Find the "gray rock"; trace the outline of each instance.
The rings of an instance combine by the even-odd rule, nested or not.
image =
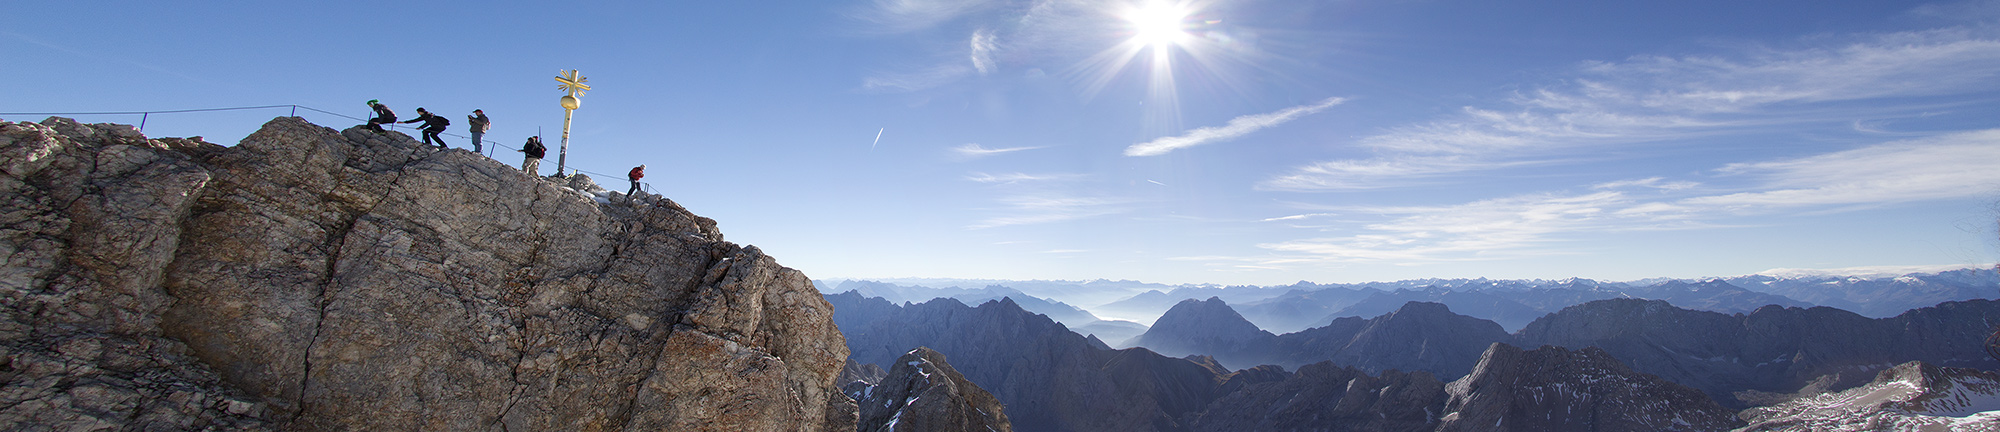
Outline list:
[[[1437,431],[1720,431],[1742,425],[1731,410],[1725,409],[1697,390],[1653,376],[1634,372],[1601,349],[1590,347],[1575,351],[1549,345],[1529,352],[1501,343],[1493,343],[1470,374],[1444,387],[1449,397]]]
[[[949,364],[945,356],[928,348],[919,347],[898,358],[886,377],[867,392],[867,397],[858,401],[860,408],[858,432],[882,432],[899,430],[922,431],[1006,432],[1013,430],[1000,403],[994,396],[969,381]]]
[[[399,133],[380,134],[356,128],[341,132],[282,116],[230,149],[190,140],[146,140],[121,128],[66,121],[0,124],[0,242],[7,265],[0,273],[0,349],[7,376],[0,394],[0,424],[48,425],[48,429],[282,428],[296,430],[822,430],[838,398],[833,381],[847,353],[827,306],[802,273],[781,266],[758,249],[724,242],[714,223],[664,199],[610,205],[583,179],[538,179],[471,152],[428,148]]]

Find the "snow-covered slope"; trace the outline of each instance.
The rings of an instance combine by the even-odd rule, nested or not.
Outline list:
[[[1746,410],[1740,415],[1751,423],[1738,431],[1781,431],[1800,430],[1825,431],[2000,431],[2000,374],[1972,369],[1933,366],[1922,362],[1910,362],[1882,372],[1870,384],[1841,392],[1800,399],[1774,406]]]

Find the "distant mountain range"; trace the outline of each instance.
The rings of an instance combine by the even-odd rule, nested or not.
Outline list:
[[[1970,268],[1922,273],[1845,275],[1792,271],[1708,279],[1654,279],[1630,282],[1607,282],[1576,278],[1555,280],[1426,279],[1348,284],[1317,284],[1303,281],[1285,286],[1166,285],[1129,281],[1022,281],[950,279],[900,279],[877,281],[816,282],[824,294],[853,290],[899,302],[918,302],[945,296],[972,303],[1000,297],[1002,291],[1023,294],[1014,298],[1024,306],[1077,328],[1088,326],[1078,314],[1148,326],[1181,300],[1220,298],[1261,329],[1280,334],[1326,325],[1341,317],[1374,317],[1394,310],[1411,301],[1443,303],[1459,314],[1493,321],[1514,332],[1537,318],[1576,304],[1611,298],[1661,299],[1681,308],[1728,313],[1746,312],[1771,304],[1790,307],[1829,306],[1875,318],[1892,317],[1905,311],[1950,301],[2000,297],[2000,274],[1989,268]],[[1115,332],[1139,328],[1130,324],[1092,330],[1112,345],[1129,337]],[[1033,305],[1025,296],[1061,306]],[[958,286],[984,286],[978,291]]]
[[[1989,300],[1953,301],[1887,318],[1871,318],[1828,307],[1799,308],[1770,305],[1744,313],[1729,314],[1680,308],[1662,300],[1608,299],[1586,302],[1537,319],[1511,335],[1490,321],[1453,313],[1446,304],[1409,302],[1393,312],[1368,319],[1339,318],[1324,326],[1276,336],[1256,329],[1219,299],[1185,300],[1161,317],[1157,325],[1131,343],[1173,355],[1208,355],[1235,369],[1268,363],[1288,367],[1324,361],[1372,372],[1394,369],[1426,371],[1448,379],[1465,374],[1484,347],[1496,341],[1521,346],[1599,347],[1633,368],[1699,389],[1724,405],[1737,408],[1776,402],[1807,388],[1835,389],[1855,385],[1890,365],[1917,360],[1941,366],[1993,368],[2000,364],[1982,352],[1983,340],[2000,320],[2000,302]],[[1722,288],[1692,284],[1666,287],[1668,291],[1697,292]]]
[[[1346,344],[1354,356],[1303,365],[1294,373],[1276,365],[1229,371],[1207,356],[1166,357],[1143,348],[1115,350],[1096,345],[1006,298],[971,307],[951,298],[903,305],[848,292],[826,296],[847,339],[854,362],[881,364],[922,345],[950,357],[953,368],[1005,405],[1006,416],[1018,430],[1071,431],[1409,430],[1414,431],[1494,430],[1491,425],[1515,425],[1500,430],[1577,431],[1618,430],[1723,430],[1743,423],[1698,390],[1628,368],[1603,350],[1550,347],[1528,350],[1492,342],[1463,354],[1459,350],[1423,349],[1425,339],[1445,340],[1451,335],[1431,332],[1458,328],[1462,323],[1428,324],[1450,314],[1442,305],[1416,303],[1395,315],[1362,321],[1351,339],[1376,341]],[[1445,382],[1421,368],[1382,367],[1388,363],[1448,359],[1464,360],[1458,380]],[[1181,304],[1179,315],[1233,314],[1219,299]],[[1155,328],[1197,333],[1199,322],[1164,316]],[[1382,353],[1379,373],[1338,363],[1375,356],[1361,351]],[[1260,330],[1243,322],[1209,335],[1219,338]],[[861,376],[870,368],[851,366],[845,376]],[[1496,323],[1477,321],[1493,333],[1500,332]],[[1420,347],[1397,354],[1396,344]],[[871,403],[893,404],[893,398]]]
[[[921,303],[938,298],[951,298],[966,304],[980,304],[993,300],[1008,298],[1025,310],[1044,315],[1084,335],[1094,335],[1107,342],[1124,341],[1145,332],[1148,326],[1130,321],[1100,319],[1090,312],[1058,301],[1032,296],[1014,288],[991,284],[979,289],[969,289],[952,286],[944,288],[933,288],[874,281],[846,280],[830,288],[816,282],[816,286],[824,293],[845,292],[853,291],[864,297],[879,297],[896,304]]]

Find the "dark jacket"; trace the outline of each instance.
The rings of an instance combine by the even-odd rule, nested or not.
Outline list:
[[[488,131],[490,126],[490,121],[488,117],[482,114],[478,115],[469,115],[469,131],[474,132],[479,132],[483,133]]]
[[[427,130],[435,129],[441,131],[445,129],[449,124],[449,119],[429,113],[424,113],[417,118],[407,121],[400,122],[403,123],[409,123],[424,122],[422,129]]]
[[[531,137],[524,145],[523,149],[518,151],[524,152],[526,157],[539,159],[544,158],[546,149],[540,142],[538,139]]]
[[[376,118],[372,120],[384,123],[391,123],[395,122],[397,118],[396,114],[385,105],[381,104],[376,104],[372,107],[376,114]]]

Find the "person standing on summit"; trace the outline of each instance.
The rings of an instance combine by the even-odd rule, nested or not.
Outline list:
[[[631,183],[631,188],[626,195],[629,197],[633,196],[640,189],[640,185],[639,181],[644,177],[644,170],[647,166],[643,164],[632,169],[628,174],[628,178]]]
[[[395,123],[397,118],[396,114],[385,105],[379,103],[379,100],[369,100],[367,103],[372,109],[376,116],[368,121],[367,128],[380,133],[387,133],[381,126],[383,124],[391,124]]]
[[[539,162],[545,155],[545,148],[540,142],[539,137],[531,136],[527,140],[522,149],[516,151],[523,152],[525,157],[522,167],[523,171],[531,176],[538,176],[538,170]]]
[[[475,109],[468,117],[468,126],[470,130],[470,136],[474,152],[484,155],[482,143],[482,136],[487,132],[490,127],[490,119],[479,109]]]
[[[440,116],[436,116],[421,107],[416,109],[420,116],[412,120],[400,122],[403,123],[410,123],[423,122],[422,133],[423,140],[426,145],[432,144],[435,139],[435,145],[441,148],[449,148],[438,134],[444,131],[449,124],[448,120]]]

